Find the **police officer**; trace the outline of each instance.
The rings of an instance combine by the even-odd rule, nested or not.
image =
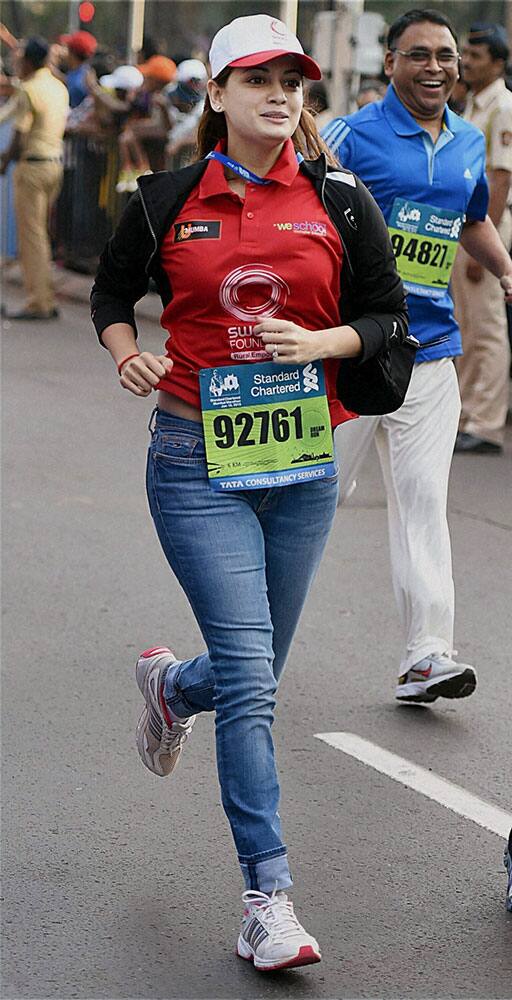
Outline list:
[[[405,403],[397,412],[383,417],[364,417],[337,432],[344,482],[342,488],[346,496],[371,441],[375,435],[387,493],[393,583],[406,641],[395,697],[402,701],[433,702],[437,697],[460,698],[471,694],[477,684],[474,668],[456,661],[453,649],[454,603],[450,540],[446,515],[447,485],[460,412],[460,399],[453,358],[461,354],[461,342],[447,285],[459,238],[464,248],[496,277],[509,298],[512,292],[512,263],[487,213],[488,189],[485,174],[485,138],[475,127],[452,113],[446,104],[459,75],[458,41],[447,19],[437,11],[413,10],[399,17],[390,27],[384,67],[391,84],[384,99],[342,119],[337,117],[324,132],[324,137],[343,165],[358,174],[371,190],[388,223],[400,273],[407,289],[411,331],[421,343]]]
[[[499,281],[461,248],[454,267],[452,282],[456,314],[462,333],[464,353],[457,364],[462,402],[462,413],[455,451],[469,453],[498,453],[502,451],[508,405],[510,356],[506,310]],[[504,75],[509,53],[506,31],[499,25],[478,23],[472,26],[462,56],[464,78],[470,89],[464,116],[484,133],[486,145],[486,164],[490,191],[489,214],[506,249],[510,250],[512,239],[512,220],[509,204],[509,194],[512,171],[512,94],[505,86]]]
[[[69,105],[68,94],[64,85],[53,76],[46,64],[49,50],[48,44],[43,38],[29,38],[25,45],[20,66],[21,83],[18,92],[13,136],[9,147],[0,157],[0,173],[4,173],[11,160],[18,160],[13,176],[20,262],[27,299],[26,304],[21,311],[9,314],[10,319],[39,321],[51,319],[58,315],[51,278],[51,250],[48,232],[48,218],[50,209],[58,195],[62,181],[62,142]]]

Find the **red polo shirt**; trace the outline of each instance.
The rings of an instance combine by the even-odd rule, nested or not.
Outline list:
[[[288,139],[279,158],[267,177],[270,185],[246,184],[245,201],[229,188],[221,163],[211,159],[198,186],[192,191],[161,245],[161,263],[169,278],[173,297],[161,316],[161,325],[170,333],[164,349],[174,363],[170,377],[162,380],[159,387],[200,408],[198,371],[203,368],[270,360],[253,327],[264,318],[273,317],[288,320],[315,331],[340,325],[339,306],[342,248],[339,236],[309,180],[301,174],[292,141]],[[331,358],[323,362],[333,428],[351,416],[336,398],[335,386],[339,361]]]

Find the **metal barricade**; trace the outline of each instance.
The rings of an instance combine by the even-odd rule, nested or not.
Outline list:
[[[62,189],[53,214],[52,237],[56,258],[66,267],[84,273],[94,274],[97,268],[98,258],[118,221],[129,195],[115,192],[119,169],[119,150],[117,137],[100,138],[78,134],[66,137],[64,144],[64,173]],[[167,160],[167,169],[176,170],[195,160],[196,151],[194,146],[185,146]]]
[[[100,253],[114,229],[126,199],[115,191],[119,168],[119,157],[117,137],[99,138],[86,135],[67,136],[64,142],[64,169],[63,186],[54,212],[53,237],[57,257],[66,267],[87,273],[94,273]]]

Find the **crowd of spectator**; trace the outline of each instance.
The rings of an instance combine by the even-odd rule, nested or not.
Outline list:
[[[133,65],[119,59],[88,31],[80,30],[69,34],[64,34],[48,45],[47,65],[54,77],[66,85],[69,98],[69,109],[64,137],[64,193],[66,189],[66,172],[71,170],[76,157],[72,151],[80,146],[90,151],[92,173],[97,173],[97,165],[92,163],[99,150],[117,148],[115,176],[111,177],[112,155],[104,159],[108,166],[108,182],[119,195],[135,191],[137,177],[144,173],[184,164],[193,155],[198,122],[203,108],[208,74],[204,58],[200,52],[170,57],[161,53],[150,38],[145,39]],[[20,94],[20,66],[25,42],[16,39],[4,25],[0,25],[0,38],[3,56],[0,65],[0,154],[8,147],[15,123]],[[17,245],[12,193],[11,170],[6,168],[7,178],[2,184],[2,211],[3,219],[1,255],[8,258],[16,256]],[[121,199],[116,210],[123,208]]]
[[[72,230],[86,237],[88,229],[102,237],[105,229],[94,213],[108,211],[108,225],[115,222],[124,203],[122,198],[136,189],[137,177],[147,172],[182,166],[194,158],[198,123],[203,110],[208,74],[205,54],[199,51],[168,56],[162,53],[152,38],[146,37],[132,65],[122,60],[86,30],[78,30],[49,42],[47,64],[52,74],[66,86],[69,98],[69,109],[64,137],[64,178],[62,191],[54,212],[53,236],[62,260],[76,269],[88,269],[87,257],[94,258],[94,249],[61,248]],[[7,148],[14,126],[18,106],[20,65],[24,42],[15,38],[4,25],[0,25],[0,40],[3,54],[0,64],[0,154]],[[0,253],[3,258],[13,259],[17,252],[16,224],[12,195],[12,171],[15,166],[12,162],[4,182],[0,178],[3,222]],[[319,128],[330,116],[328,92],[321,81],[313,86],[308,96],[309,104],[318,115]],[[77,243],[73,234],[70,242]]]
[[[159,53],[151,39],[146,39],[134,65],[123,64],[108,50],[102,47],[90,32],[81,30],[69,35],[63,35],[50,47],[49,64],[52,72],[67,85],[70,107],[65,135],[81,134],[104,138],[114,135],[119,137],[124,183],[121,190],[132,190],[134,177],[148,170],[162,169],[165,165],[167,144],[172,155],[176,143],[193,145],[195,141],[195,125],[201,113],[206,89],[207,71],[202,58],[173,59]],[[10,69],[16,73],[15,54]]]

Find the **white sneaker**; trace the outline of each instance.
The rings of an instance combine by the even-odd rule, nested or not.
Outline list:
[[[417,663],[399,678],[398,685],[396,689],[396,698],[403,702],[417,702],[430,703],[436,700],[439,696],[447,698],[460,698],[470,696],[475,689],[477,682],[476,672],[472,666],[454,661],[448,654],[428,656]]]
[[[245,907],[242,923],[237,945],[237,955],[254,963],[255,968],[264,971],[270,971],[301,966],[321,961],[319,945],[315,939],[305,931],[294,914],[292,903],[283,891],[273,892],[271,896],[258,891],[248,890],[242,896]]]
[[[181,754],[183,745],[190,734],[196,717],[192,716],[179,722],[171,720],[163,695],[163,688],[167,671],[172,664],[176,663],[176,659],[167,647],[158,647],[147,650],[140,655],[136,665],[136,677],[138,686],[146,701],[146,706],[140,718],[137,728],[137,745],[140,757],[147,768],[159,776],[167,776],[174,770]]]

